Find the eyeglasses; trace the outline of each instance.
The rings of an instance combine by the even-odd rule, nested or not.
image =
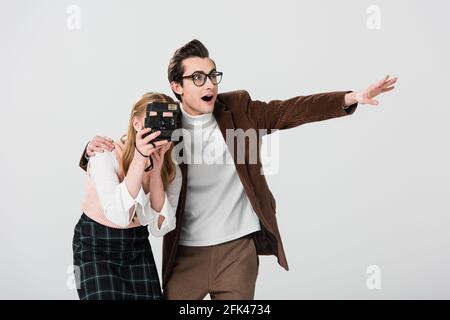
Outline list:
[[[206,79],[209,78],[214,85],[221,83],[223,72],[212,71],[208,74],[206,74],[202,72],[196,72],[191,75],[185,76],[182,77],[182,79],[190,78],[196,86],[200,87],[204,85],[206,83]]]

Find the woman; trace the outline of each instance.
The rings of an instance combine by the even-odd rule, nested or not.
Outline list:
[[[171,158],[172,143],[165,141],[152,142],[161,132],[156,132],[142,137],[151,130],[144,127],[146,105],[152,102],[174,102],[171,98],[163,94],[155,93],[145,93],[133,106],[129,122],[128,133],[115,143],[114,151],[98,153],[88,161],[86,195],[82,205],[83,214],[75,227],[73,242],[74,263],[76,272],[78,294],[80,299],[162,299],[161,287],[149,240],[149,231],[155,236],[160,237],[175,228],[175,214],[178,201],[181,173]],[[146,171],[151,161],[153,165],[151,171]]]

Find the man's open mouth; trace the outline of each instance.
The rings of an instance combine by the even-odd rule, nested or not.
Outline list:
[[[203,95],[201,99],[206,102],[210,102],[213,98],[213,95],[205,95],[204,97]]]

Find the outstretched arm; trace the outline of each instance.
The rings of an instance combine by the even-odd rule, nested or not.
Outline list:
[[[255,125],[256,129],[268,129],[268,130],[292,128],[306,123],[325,120],[339,117],[349,115],[355,112],[358,103],[365,104],[377,105],[378,101],[374,99],[377,95],[394,89],[393,84],[398,80],[395,78],[391,79],[387,76],[382,80],[361,91],[355,92],[350,91],[330,92],[295,97],[287,100],[273,100],[269,102],[264,102],[251,99],[250,95],[245,91],[240,92],[240,100],[239,104],[245,106],[248,117]]]

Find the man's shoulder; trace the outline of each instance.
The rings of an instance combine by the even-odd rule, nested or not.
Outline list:
[[[217,100],[228,106],[232,107],[236,105],[241,106],[242,106],[242,103],[248,102],[251,98],[250,99],[250,94],[245,90],[234,90],[236,91],[231,91],[218,94]]]

